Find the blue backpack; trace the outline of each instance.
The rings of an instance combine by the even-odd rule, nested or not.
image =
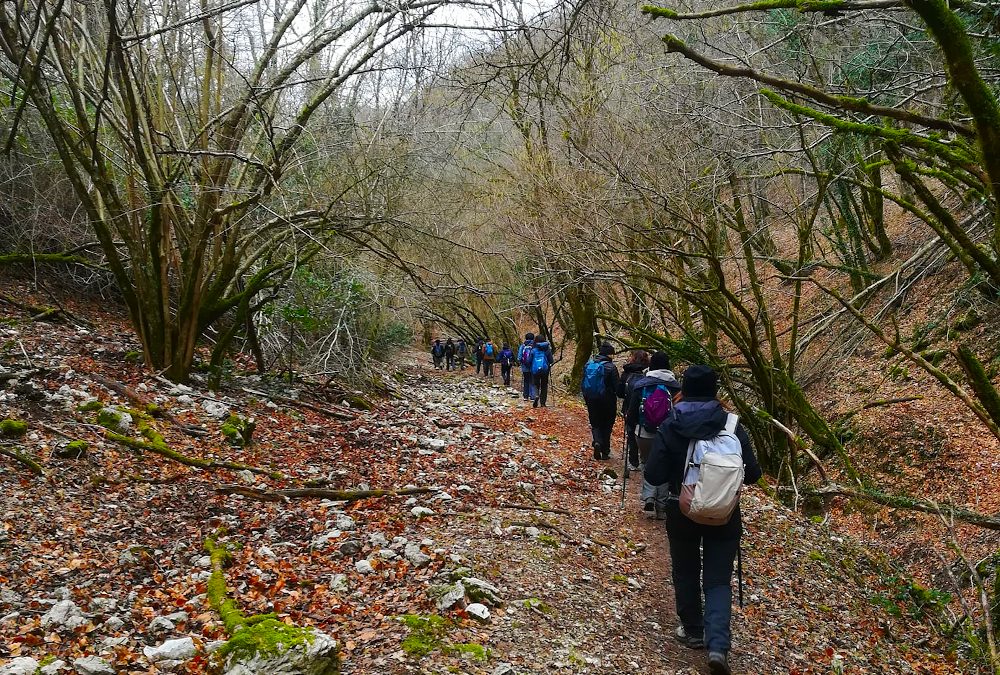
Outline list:
[[[585,367],[582,385],[582,392],[585,399],[589,400],[598,399],[604,396],[605,390],[605,370],[603,361],[590,360]]]
[[[549,365],[546,350],[538,348],[534,348],[532,352],[531,371],[533,375],[547,372],[549,369]]]

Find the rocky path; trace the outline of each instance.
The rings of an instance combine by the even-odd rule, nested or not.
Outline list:
[[[46,474],[39,478],[6,456],[0,462],[0,673],[112,673],[207,672],[226,631],[206,597],[211,561],[203,546],[210,535],[233,548],[233,561],[224,571],[230,597],[245,614],[273,613],[279,621],[318,629],[338,640],[344,673],[698,673],[705,657],[674,645],[671,591],[663,525],[640,514],[635,479],[622,509],[618,482],[603,469],[620,470],[620,456],[605,464],[591,459],[585,413],[574,401],[535,411],[513,392],[471,376],[435,372],[418,363],[405,364],[403,377],[392,382],[399,397],[380,401],[372,411],[348,410],[321,392],[236,377],[222,393],[207,392],[198,378],[186,389],[153,378],[128,356],[135,346],[115,331],[114,317],[100,318],[108,332],[27,322],[0,326],[0,342],[16,345],[0,366],[0,417],[25,421],[28,433],[1,441],[38,459]],[[886,560],[752,492],[745,496],[747,608],[735,611],[733,664],[744,673],[954,673],[969,672],[901,603]],[[346,490],[426,488],[417,494],[352,500],[296,497],[260,502],[260,492],[305,485]],[[119,439],[148,440],[153,429],[170,449],[191,457],[281,470],[281,478],[239,469],[191,467]],[[253,444],[241,448],[228,442],[223,427],[230,414],[257,421]],[[147,418],[137,408],[149,403],[171,414]],[[68,451],[72,440],[87,443],[83,454]],[[115,425],[117,438],[100,425]]]

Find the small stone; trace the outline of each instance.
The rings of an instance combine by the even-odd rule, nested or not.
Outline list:
[[[329,589],[333,592],[345,592],[349,590],[349,584],[347,574],[338,573],[332,575],[329,582]]]
[[[336,528],[343,531],[351,531],[356,529],[356,523],[354,519],[345,514],[342,514],[337,516],[335,523]]]
[[[202,556],[197,559],[196,564],[199,567],[206,568],[212,568],[212,562],[210,556]]]
[[[451,585],[444,587],[435,604],[439,610],[446,610],[464,602],[466,590],[461,580]]]
[[[258,548],[257,553],[258,556],[270,559],[271,560],[276,560],[277,556],[272,549],[265,545]]]
[[[156,647],[143,647],[143,653],[150,662],[155,663],[168,660],[183,661],[192,658],[197,652],[197,648],[192,638],[186,637],[184,638],[168,640]]]
[[[120,618],[116,616],[112,616],[104,622],[103,627],[111,631],[116,631],[120,629],[124,626],[124,621]]]
[[[188,613],[184,611],[178,611],[164,616],[166,618],[175,623],[183,623],[188,621],[189,617]]]
[[[526,535],[533,538],[537,538],[540,534],[539,528],[533,526],[529,526],[524,529]]]
[[[70,668],[64,660],[55,660],[39,669],[40,675],[57,675],[61,672]]]
[[[452,496],[446,492],[440,492],[432,497],[429,501],[438,501],[445,502],[454,500]]]
[[[404,550],[404,555],[407,560],[413,567],[420,568],[426,567],[431,561],[431,557],[420,550],[420,546],[415,544],[408,544]]]
[[[35,675],[39,667],[39,663],[35,659],[27,657],[20,657],[12,660],[0,668],[0,675]]]
[[[174,622],[164,616],[160,616],[151,621],[148,627],[148,632],[152,634],[158,634],[173,631],[175,627]]]
[[[72,630],[88,622],[87,621],[80,609],[73,601],[66,599],[58,602],[45,614],[41,617],[41,626],[46,629],[59,628],[64,628]]]
[[[209,416],[219,420],[226,418],[230,415],[230,411],[229,407],[219,401],[209,400],[202,400],[202,408]]]
[[[414,517],[419,518],[432,516],[436,513],[431,509],[424,506],[416,506],[411,509],[411,513]]]
[[[355,568],[358,573],[363,574],[371,574],[375,572],[375,571],[371,563],[367,560],[360,560],[355,563]]]
[[[389,541],[383,533],[379,532],[374,532],[369,534],[369,542],[372,547],[379,548],[383,548],[389,546]]]
[[[361,552],[362,546],[359,541],[349,540],[342,543],[339,548],[342,555],[346,557],[352,557]]]
[[[643,585],[639,581],[631,577],[627,577],[627,585],[631,588],[635,590],[643,590]]]
[[[104,614],[111,614],[118,608],[118,602],[116,599],[107,597],[96,597],[91,599],[90,603],[90,607],[93,612]]]
[[[81,675],[115,675],[115,671],[109,662],[101,658],[94,656],[90,656],[73,660],[73,668]]]
[[[490,611],[486,606],[480,603],[472,603],[466,607],[465,612],[480,622],[488,622],[490,618]]]
[[[183,394],[176,397],[177,403],[186,406],[190,406],[194,404],[194,399],[190,396],[186,394]]]
[[[377,553],[378,557],[384,560],[393,560],[399,557],[396,552],[391,549],[380,549]]]
[[[517,675],[516,671],[512,664],[504,662],[506,663],[501,663],[496,667],[492,673],[492,675]]]

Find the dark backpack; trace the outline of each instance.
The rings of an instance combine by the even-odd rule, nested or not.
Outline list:
[[[582,385],[582,391],[583,395],[586,400],[594,400],[602,398],[605,392],[605,370],[604,361],[590,360],[585,367]]]
[[[439,357],[444,355],[444,347],[439,344],[434,345],[432,350],[432,354]]]
[[[655,431],[667,418],[672,408],[672,394],[665,384],[656,384],[643,387],[640,408],[640,424],[649,432]]]

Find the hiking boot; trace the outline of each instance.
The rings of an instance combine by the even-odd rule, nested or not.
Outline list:
[[[665,521],[667,518],[667,514],[666,509],[661,508],[658,506],[656,506],[655,511],[655,519],[661,521]]]
[[[627,467],[628,471],[631,472],[636,472],[640,471],[640,465],[631,461],[629,461]]]
[[[713,652],[715,651],[709,653],[708,658],[709,669],[712,675],[731,675],[732,672],[728,664],[727,655],[723,652]]]
[[[674,633],[674,638],[683,645],[691,649],[705,649],[704,637],[689,635],[688,634],[683,625],[677,627]],[[723,661],[725,658],[723,655]]]
[[[532,407],[536,409],[539,405],[538,399],[536,398],[537,399],[533,399],[533,403]]]
[[[599,460],[602,458],[601,453],[599,446],[595,443],[593,445],[592,443],[593,451],[593,457],[595,460]]]
[[[648,513],[652,513],[655,509],[655,503],[653,499],[646,499],[643,506],[643,511]],[[684,627],[680,627],[682,631]]]

